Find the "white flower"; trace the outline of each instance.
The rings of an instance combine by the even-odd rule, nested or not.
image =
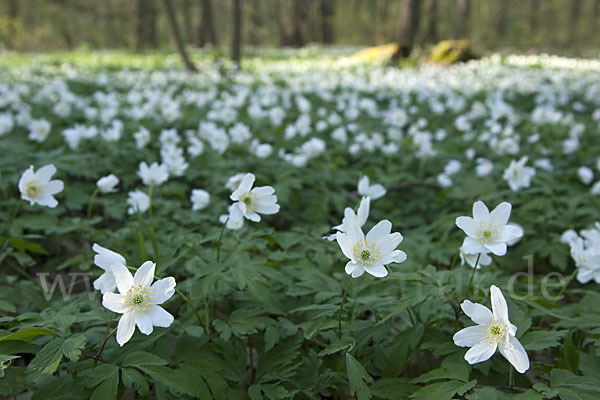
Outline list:
[[[139,130],[133,134],[133,136],[136,142],[136,148],[141,149],[145,147],[149,142],[151,138],[150,132],[144,127],[142,125]]]
[[[239,173],[234,175],[229,178],[228,179],[225,185],[225,187],[233,192],[234,191],[238,188],[242,180],[246,174],[247,173]]]
[[[387,190],[380,184],[370,185],[369,177],[365,175],[360,179],[358,183],[357,190],[359,195],[370,197],[373,201],[385,195]]]
[[[579,237],[575,231],[571,229],[564,231],[561,235],[560,239],[561,243],[568,244],[569,244],[573,242]]]
[[[594,175],[593,171],[589,168],[585,166],[581,166],[577,171],[577,173],[578,177],[583,184],[588,185],[593,181]]]
[[[155,162],[148,166],[146,162],[140,162],[139,166],[138,175],[142,180],[145,185],[149,186],[153,185],[156,186],[160,185],[165,182],[168,178],[168,167],[164,164],[159,164]]]
[[[46,139],[50,132],[51,128],[51,124],[47,120],[43,119],[33,120],[29,125],[29,133],[28,138],[35,141],[42,143]]]
[[[524,156],[518,161],[512,160],[508,168],[504,172],[503,177],[508,183],[512,191],[517,191],[521,188],[525,187],[529,187],[531,179],[535,174],[536,172],[534,168],[525,166],[528,160],[528,156]]]
[[[446,165],[443,172],[445,175],[450,176],[456,173],[461,169],[461,165],[460,161],[453,159],[451,159]]]
[[[577,269],[578,267],[577,279],[580,283],[584,284],[593,279],[596,283],[600,283],[600,243],[593,243],[588,240],[584,241],[584,239],[578,237],[573,242],[569,243],[571,248],[571,256],[575,262]]]
[[[489,160],[484,158],[477,158],[476,161],[477,164],[476,169],[476,174],[480,177],[486,176],[490,174],[494,167],[493,163]]]
[[[192,211],[200,210],[204,208],[209,204],[210,200],[210,194],[202,189],[193,189],[191,193],[190,201],[192,202]]]
[[[148,209],[150,204],[150,200],[147,194],[139,190],[128,192],[128,198],[127,203],[131,206],[128,210],[128,214],[130,215],[134,214],[138,212],[143,213]]]
[[[102,305],[113,312],[123,314],[119,321],[116,336],[117,343],[122,346],[130,340],[137,326],[141,333],[148,335],[152,333],[154,326],[161,327],[169,327],[174,319],[172,315],[159,306],[170,298],[174,293],[176,283],[174,277],[169,277],[159,280],[152,284],[154,276],[155,265],[152,261],[147,261],[140,266],[133,277],[125,265],[119,263],[112,266],[112,271],[114,275],[119,294],[108,292],[103,295]]]
[[[590,189],[591,194],[598,195],[600,195],[600,181],[598,181],[592,186],[591,191]]]
[[[111,267],[116,264],[126,264],[125,258],[119,254],[111,250],[105,248],[95,243],[94,242],[92,249],[97,253],[94,258],[94,264],[96,265],[105,271],[100,277],[93,282],[94,289],[100,290],[102,294],[109,292],[113,292],[117,286],[115,278]]]
[[[255,176],[248,172],[243,178],[239,186],[230,196],[231,200],[235,201],[234,206],[238,206],[244,217],[252,221],[257,222],[261,220],[259,213],[264,214],[275,214],[279,211],[280,207],[277,203],[277,198],[274,194],[274,188],[270,186],[256,187],[252,189],[252,186],[255,180]]]
[[[112,193],[117,191],[116,187],[119,183],[119,180],[114,174],[110,174],[106,176],[101,178],[97,181],[97,186],[100,192],[104,194],[108,193]]]
[[[24,171],[19,180],[18,185],[22,199],[29,201],[31,205],[37,204],[51,208],[55,208],[59,203],[53,196],[63,190],[65,184],[60,180],[50,180],[56,169],[54,164],[44,166],[34,173],[33,165]]]
[[[440,187],[445,188],[451,187],[453,184],[453,183],[452,179],[445,174],[443,173],[442,173],[438,175],[436,179]]]
[[[360,227],[362,227],[366,222],[368,218],[370,209],[370,197],[363,197],[360,203],[356,214],[353,209],[347,206],[344,211],[344,217],[341,224],[333,227],[332,229],[343,233],[347,231],[347,226],[350,220],[354,219],[358,221]],[[336,233],[323,237],[330,241],[336,240]]]
[[[361,276],[365,271],[370,274],[376,277],[383,277],[387,276],[388,272],[385,266],[390,263],[400,263],[406,260],[407,256],[404,252],[395,248],[403,241],[403,236],[398,232],[391,233],[392,223],[387,220],[382,220],[371,229],[365,237],[360,227],[357,219],[350,219],[345,227],[348,230],[344,233],[340,232],[336,232],[336,239],[344,255],[351,260],[345,265],[345,272],[355,278]]]
[[[466,261],[473,269],[477,265],[477,269],[479,269],[483,266],[487,266],[491,264],[492,260],[488,253],[480,253],[475,254],[465,252],[461,247],[459,254],[461,261],[462,266]],[[482,255],[479,258],[479,262],[477,263],[477,259],[480,254]]]
[[[510,203],[504,202],[500,204],[490,213],[488,209],[482,201],[478,201],[473,204],[473,218],[464,216],[458,217],[455,224],[467,234],[461,248],[465,253],[474,254],[491,252],[499,256],[506,254],[508,242],[511,242],[523,236],[523,230],[514,224],[507,224],[509,219],[512,207]]]
[[[244,224],[244,219],[243,215],[241,211],[238,206],[233,205],[229,205],[228,210],[229,214],[220,215],[219,220],[222,223],[226,223],[226,228],[233,230],[238,230],[242,228]]]
[[[499,288],[494,285],[490,286],[492,311],[483,305],[466,300],[461,305],[462,311],[478,325],[464,328],[455,334],[453,338],[455,345],[463,347],[470,347],[464,357],[469,364],[473,364],[488,360],[497,350],[510,362],[519,373],[523,373],[529,369],[529,358],[524,348],[515,336],[518,327],[510,323],[508,316],[508,307],[506,301]]]

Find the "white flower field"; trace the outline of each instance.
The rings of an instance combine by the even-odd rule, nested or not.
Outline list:
[[[241,72],[206,55],[194,54],[199,74],[185,73],[174,56],[135,56],[113,52],[0,60],[0,397],[20,399],[196,398],[201,399],[440,399],[595,400],[600,392],[600,62],[544,56],[495,56],[449,67],[429,66],[405,69],[361,61],[349,56],[297,51],[247,59]]]

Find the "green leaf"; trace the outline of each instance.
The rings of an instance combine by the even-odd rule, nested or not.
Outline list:
[[[149,392],[149,387],[146,378],[139,372],[133,368],[123,368],[121,371],[121,378],[124,385],[126,387],[136,391],[141,397],[146,397]]]
[[[14,359],[20,358],[20,356],[4,355],[0,355],[0,378],[4,377],[4,370],[9,367],[8,366],[8,362]]]
[[[44,328],[27,328],[3,337],[0,337],[0,342],[7,340],[13,340],[28,339],[28,341],[32,340],[35,336],[42,335],[49,335],[53,336],[58,337],[58,334],[48,329]]]
[[[467,391],[471,390],[476,385],[477,381],[473,380],[466,383],[456,380],[451,380],[449,381],[430,384],[418,390],[409,396],[418,400],[429,400],[433,399],[438,400],[452,400],[457,393],[460,396],[464,395]]]
[[[65,341],[63,338],[54,338],[43,347],[32,360],[28,367],[28,371],[32,371],[44,374],[52,374],[55,372],[59,365],[63,355],[62,347]]]
[[[370,399],[371,395],[370,391],[365,382],[373,383],[373,379],[366,371],[362,365],[349,353],[346,353],[346,366],[350,387],[350,392],[352,395],[356,394],[359,400]]]
[[[174,370],[160,365],[143,365],[138,368],[150,376],[155,382],[160,383],[168,387],[174,394],[178,395],[182,393],[190,395],[194,394],[187,383],[183,381],[180,374]]]
[[[468,380],[468,376],[469,374],[467,365],[452,364],[441,368],[432,370],[416,378],[411,381],[413,383],[426,383],[430,382],[434,380],[444,379],[448,379],[459,380],[466,383]]]
[[[530,331],[523,335],[520,340],[522,344],[526,350],[540,350],[555,347],[561,345],[560,340],[565,336],[568,331],[564,330],[560,331]]]
[[[151,353],[146,352],[142,351],[136,351],[126,355],[122,363],[122,367],[138,367],[148,365],[166,365],[169,363],[167,361]]]
[[[67,338],[63,344],[62,349],[63,354],[71,361],[77,361],[81,355],[81,351],[84,347],[86,342],[86,337],[82,334],[76,334],[68,338]]]
[[[406,398],[416,389],[415,385],[410,384],[406,378],[385,378],[377,380],[377,381],[369,387],[371,394],[376,397],[388,400],[394,400]]]
[[[103,364],[93,368],[86,370],[81,373],[82,381],[83,385],[87,388],[96,388],[92,394],[91,400],[116,399],[119,380],[119,366],[112,364]]]
[[[571,334],[566,336],[566,337],[561,348],[561,359],[558,360],[557,365],[559,367],[570,371],[577,374],[579,370],[579,352],[576,346],[574,345]]]
[[[351,337],[347,336],[340,339],[336,339],[328,346],[317,354],[320,356],[324,356],[342,351],[351,352],[355,345],[355,340]]]

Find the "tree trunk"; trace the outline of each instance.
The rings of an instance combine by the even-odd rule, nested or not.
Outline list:
[[[590,24],[590,32],[595,35],[597,28],[598,24],[598,20],[600,12],[600,0],[595,0],[593,4],[593,5]]]
[[[468,38],[470,31],[469,25],[470,9],[470,0],[457,0],[457,4],[458,14],[455,32],[455,38],[457,39]]]
[[[334,15],[334,0],[321,0],[320,4],[321,24],[322,43],[330,44],[334,42],[334,33],[332,20]]]
[[[211,44],[213,46],[217,46],[217,37],[213,19],[212,4],[211,0],[202,0],[201,14],[200,23],[200,27],[198,30],[199,35],[199,39],[198,43],[199,47],[203,47],[207,44]]]
[[[192,20],[192,16],[190,4],[190,0],[182,0],[182,6],[184,25],[184,29],[186,42],[190,43],[193,39]]]
[[[136,0],[136,7],[135,32],[135,46],[138,51],[144,48],[157,48],[158,46],[156,31],[157,12],[154,0]]]
[[[405,3],[403,24],[399,44],[399,48],[405,46],[407,54],[403,55],[406,56],[412,51],[419,28],[420,14],[420,0],[406,0]]]
[[[437,0],[428,0],[426,4],[426,13],[428,20],[423,39],[423,43],[436,43],[438,40],[437,24],[438,24]]]
[[[18,15],[18,4],[17,0],[9,0],[8,5],[8,13],[9,19],[7,29],[8,33],[7,38],[7,45],[9,49],[14,49],[14,44],[13,39],[16,34],[16,27]]]
[[[295,47],[301,47],[305,44],[301,28],[301,24],[304,19],[304,10],[307,5],[305,0],[294,0],[293,19],[293,31],[291,39],[291,45]]]
[[[241,27],[242,11],[241,0],[233,0],[233,29],[232,44],[231,57],[234,64],[238,70],[241,69]]]
[[[577,21],[579,17],[581,8],[581,0],[570,0],[570,4],[571,6],[569,12],[569,18],[567,26],[567,36],[565,46],[572,46],[575,40],[576,32]]]
[[[529,13],[529,27],[530,33],[534,34],[537,30],[539,25],[539,0],[530,0],[529,3],[530,8]]]
[[[170,0],[162,0],[165,7],[169,24],[177,50],[186,69],[190,72],[197,72],[197,70],[190,60],[188,56],[181,37],[175,16],[175,14]]]
[[[499,38],[503,38],[506,32],[508,18],[509,0],[503,0],[499,2],[499,6],[498,13],[496,19],[496,33]]]

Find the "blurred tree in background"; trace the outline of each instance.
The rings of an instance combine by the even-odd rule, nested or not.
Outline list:
[[[234,42],[234,20],[240,20],[241,45],[299,47],[314,43],[344,45],[370,45],[404,41],[411,47],[446,39],[469,38],[477,49],[488,50],[506,48],[522,50],[548,50],[572,53],[595,49],[600,43],[598,32],[600,13],[600,0],[302,0],[240,0],[241,18],[233,18],[236,1],[218,0],[169,0],[183,45],[192,47],[229,46]],[[0,0],[0,48],[21,51],[43,51],[59,49],[102,49],[159,50],[171,48],[173,29],[167,11],[160,0]]]

